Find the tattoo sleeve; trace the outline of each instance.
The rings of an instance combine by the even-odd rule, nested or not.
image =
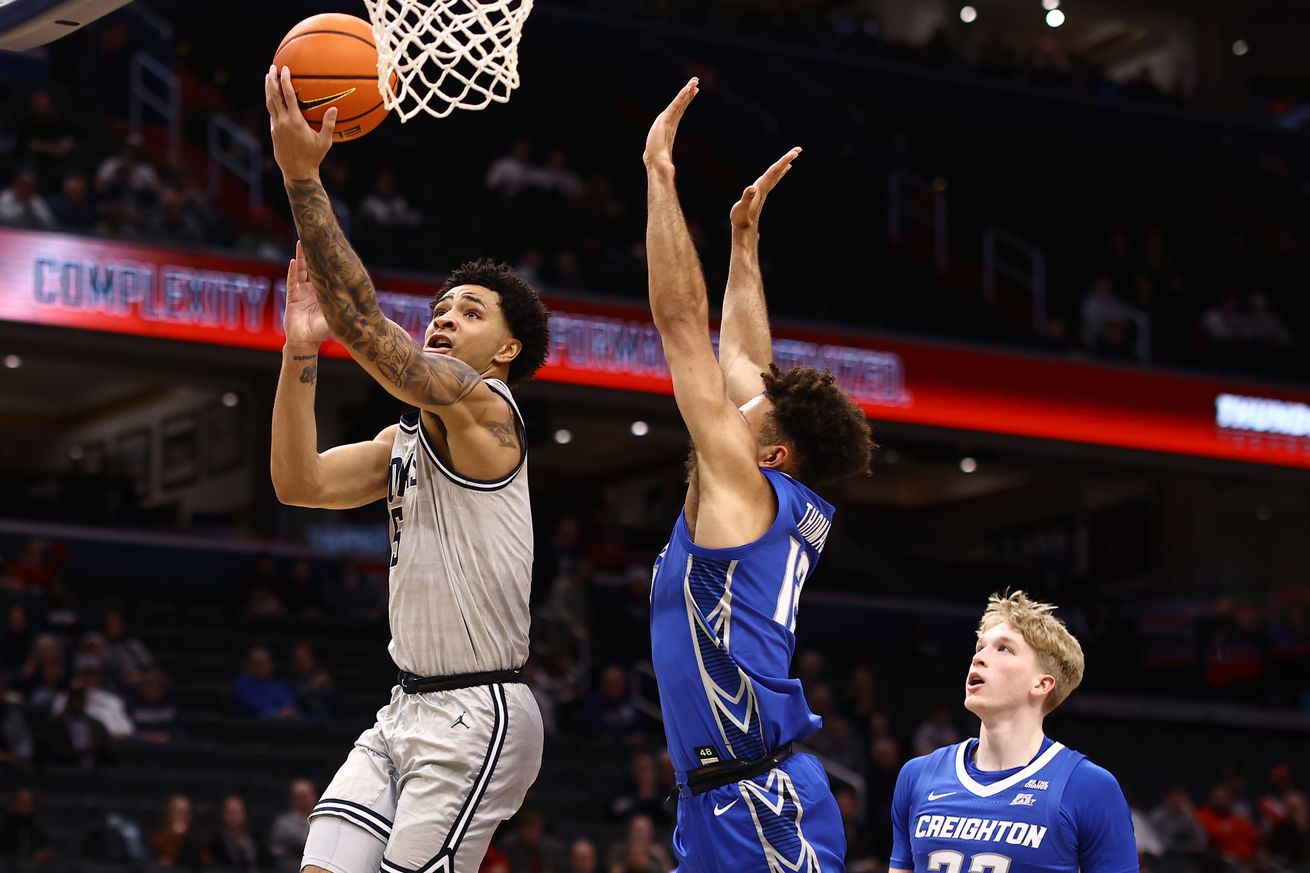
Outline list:
[[[400,398],[421,407],[452,405],[467,396],[480,381],[478,374],[464,362],[448,357],[426,356],[408,333],[381,313],[375,289],[360,259],[347,242],[333,214],[328,196],[318,178],[288,180],[287,191],[315,291],[332,333],[357,359]]]

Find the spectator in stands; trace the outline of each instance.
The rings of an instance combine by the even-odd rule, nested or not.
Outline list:
[[[495,160],[489,169],[485,178],[485,186],[487,190],[500,196],[505,199],[514,199],[532,183],[536,170],[531,163],[532,147],[530,140],[520,139],[514,145],[511,152]]]
[[[880,873],[882,866],[868,832],[861,824],[858,811],[858,799],[855,791],[848,786],[837,784],[833,791],[842,819],[847,844],[846,865],[846,873]]]
[[[866,779],[866,809],[869,825],[869,836],[879,857],[886,858],[890,856],[892,839],[891,820],[891,806],[896,783],[902,761],[898,744],[889,736],[883,736],[870,741],[870,764]]]
[[[1310,806],[1304,793],[1293,790],[1285,798],[1285,814],[1274,826],[1270,832],[1268,840],[1268,848],[1270,855],[1290,868],[1299,871],[1310,870]]]
[[[1113,280],[1108,276],[1101,276],[1094,281],[1083,301],[1082,308],[1085,348],[1091,355],[1106,356],[1122,356],[1128,352],[1129,322],[1137,313],[1117,296]]]
[[[96,191],[107,200],[119,200],[137,206],[154,203],[162,186],[159,175],[150,159],[143,137],[138,133],[130,133],[125,139],[120,153],[101,162],[96,172]]]
[[[643,815],[635,815],[629,821],[626,839],[614,845],[608,854],[606,867],[610,873],[666,873],[674,868],[666,848],[656,842],[654,826],[650,818]]]
[[[286,610],[281,580],[276,576],[276,566],[272,555],[261,554],[243,575],[230,601],[231,606],[252,616],[276,616],[285,614]]]
[[[817,754],[838,765],[857,772],[861,769],[864,753],[864,743],[857,735],[850,719],[843,715],[831,714],[823,716],[823,726],[818,732],[806,740],[805,745]]]
[[[25,542],[21,550],[11,566],[10,573],[19,582],[19,589],[34,593],[46,592],[50,585],[57,579],[59,571],[67,557],[67,551],[61,543],[41,538],[31,538]]]
[[[824,678],[824,662],[822,654],[815,650],[811,649],[801,652],[797,660],[797,677],[801,682],[805,690],[807,698],[811,695],[814,687],[823,682]]]
[[[192,809],[190,800],[184,795],[174,794],[166,800],[162,813],[160,827],[149,839],[150,850],[158,862],[166,867],[188,870],[200,870],[201,854],[197,839],[192,831]]]
[[[1207,804],[1196,811],[1196,818],[1209,837],[1211,847],[1222,857],[1230,862],[1245,863],[1252,860],[1261,841],[1261,831],[1251,822],[1234,811],[1231,789],[1224,783],[1212,788]]]
[[[1269,792],[1260,799],[1257,806],[1261,823],[1266,830],[1276,825],[1286,814],[1286,806],[1289,796],[1295,792],[1290,767],[1283,762],[1271,768],[1269,774]]]
[[[87,666],[79,672],[72,686],[80,687],[84,695],[86,714],[103,725],[113,740],[125,739],[133,735],[135,728],[128,714],[126,703],[121,696],[103,687],[100,671],[94,667]],[[57,715],[64,711],[69,694],[58,696],[52,706],[52,712]]]
[[[1159,805],[1148,814],[1148,819],[1160,839],[1165,857],[1180,860],[1195,858],[1207,847],[1209,838],[1196,816],[1196,812],[1190,797],[1182,787],[1175,787],[1166,792]]]
[[[34,636],[28,617],[27,609],[21,603],[10,603],[6,610],[3,633],[0,633],[0,671],[14,671],[22,667],[34,643]]]
[[[9,676],[0,671],[0,776],[6,781],[13,778],[13,770],[26,767],[33,758],[33,740],[26,720],[20,706],[20,698],[9,690]]]
[[[58,696],[66,689],[68,680],[63,648],[57,637],[51,634],[41,634],[34,642],[31,655],[21,667],[22,685],[28,704],[38,708],[49,708]]]
[[[154,659],[147,647],[137,638],[128,634],[125,620],[121,611],[112,608],[104,614],[102,628],[106,642],[105,673],[119,682],[120,686],[133,686],[142,681],[145,674],[154,668]]]
[[[259,873],[260,861],[259,850],[249,828],[246,806],[241,796],[231,794],[224,798],[221,809],[221,819],[219,828],[207,845],[202,855],[207,868],[236,873]]]
[[[328,722],[336,719],[339,713],[334,683],[326,670],[318,665],[313,650],[307,643],[301,642],[292,649],[291,656],[292,669],[287,683],[292,693],[297,710],[304,719],[313,722]]]
[[[172,742],[177,730],[178,709],[168,694],[168,684],[165,675],[160,670],[150,670],[143,675],[129,707],[129,715],[136,727],[135,739],[163,744]]]
[[[64,177],[60,192],[49,199],[49,205],[60,230],[89,233],[93,230],[97,220],[97,211],[91,200],[89,187],[85,174],[73,173]]]
[[[580,198],[584,192],[584,187],[579,176],[569,168],[567,155],[560,149],[553,149],[548,156],[546,166],[535,173],[535,182],[553,197],[566,201],[574,201]]]
[[[598,854],[595,845],[590,839],[580,838],[575,840],[570,848],[568,873],[598,873]]]
[[[546,834],[542,815],[536,809],[523,809],[513,818],[513,831],[500,842],[500,849],[509,865],[510,873],[548,873],[562,870],[566,862],[565,846],[561,840]]]
[[[111,200],[103,203],[99,211],[100,217],[93,229],[94,235],[116,239],[134,239],[142,236],[142,221],[139,215],[122,200]]]
[[[496,845],[493,843],[488,846],[487,851],[478,869],[478,873],[511,873],[508,861]]]
[[[106,764],[111,760],[111,745],[109,732],[101,722],[87,714],[85,689],[76,681],[71,686],[61,711],[49,720],[44,745],[49,756],[56,761],[80,764],[87,767]]]
[[[1149,870],[1157,861],[1165,856],[1165,848],[1162,839],[1151,823],[1146,813],[1133,804],[1131,798],[1125,798],[1129,801],[1131,821],[1134,833],[1139,860],[1139,866]]]
[[[1206,335],[1211,342],[1218,345],[1231,344],[1243,341],[1247,338],[1246,321],[1241,311],[1239,296],[1233,292],[1224,295],[1219,304],[1208,309],[1202,316],[1202,326]]]
[[[626,674],[622,667],[612,664],[605,667],[601,674],[599,689],[588,698],[583,717],[584,726],[590,733],[619,737],[631,742],[640,740],[644,730],[643,716],[630,699]]]
[[[23,170],[18,173],[11,184],[0,192],[0,225],[37,230],[54,230],[57,226],[57,221],[53,212],[39,190],[36,174],[30,170]]]
[[[587,678],[587,665],[578,656],[573,646],[558,644],[543,655],[541,669],[536,673],[534,687],[549,698],[556,723],[561,728],[574,727],[578,716],[577,710],[584,704]]]
[[[203,245],[207,240],[206,229],[198,217],[186,208],[186,204],[180,192],[174,188],[166,187],[161,190],[157,208],[151,211],[146,227],[146,231],[153,241],[187,245]]]
[[[54,100],[49,92],[42,88],[30,93],[26,116],[21,123],[19,132],[21,157],[44,172],[59,172],[74,154],[76,141],[66,116],[58,112]]]
[[[632,815],[639,814],[648,815],[657,825],[669,824],[670,817],[663,804],[669,794],[661,790],[658,767],[655,756],[649,752],[639,751],[629,759],[629,781],[624,790],[611,801],[610,808],[611,817],[616,821],[627,821]]]
[[[268,842],[268,855],[272,860],[274,873],[299,873],[303,850],[309,829],[309,815],[318,799],[318,795],[312,783],[306,779],[297,779],[289,786],[289,807],[275,819],[271,827]]]
[[[951,708],[946,706],[939,706],[917,727],[913,740],[914,756],[927,755],[940,748],[957,743],[962,738],[954,723]]]
[[[47,865],[52,863],[54,859],[47,836],[37,821],[35,795],[30,788],[23,787],[16,790],[6,809],[4,817],[0,822],[0,859],[8,859],[13,862],[15,870],[27,870],[28,864]]]
[[[847,689],[846,708],[851,717],[862,723],[877,710],[877,686],[875,673],[870,665],[865,664],[855,667],[851,674]]]
[[[339,621],[364,624],[372,623],[383,616],[386,604],[385,597],[380,589],[372,584],[356,564],[344,561],[336,583],[328,586],[326,599],[332,615]]]
[[[1245,327],[1248,338],[1260,347],[1272,351],[1280,351],[1291,345],[1292,337],[1287,325],[1280,316],[1271,309],[1266,295],[1259,292],[1251,294],[1248,301],[1249,310],[1245,318]]]
[[[371,224],[374,228],[389,231],[418,227],[422,221],[422,214],[408,203],[407,196],[398,189],[395,173],[391,169],[384,167],[379,170],[375,179],[373,190],[360,201],[360,220]]]
[[[245,664],[245,672],[233,682],[233,696],[237,709],[243,713],[261,718],[282,719],[294,719],[298,717],[293,696],[285,684],[274,677],[274,661],[268,650],[261,647],[254,647],[248,653]]]
[[[324,616],[326,609],[325,601],[319,589],[313,566],[309,560],[302,558],[293,563],[283,590],[283,599],[289,614],[309,620],[318,620]]]
[[[235,245],[237,250],[257,258],[261,258],[270,260],[283,258],[294,247],[275,221],[273,212],[266,206],[261,206],[251,211],[251,223],[244,233],[238,238]]]

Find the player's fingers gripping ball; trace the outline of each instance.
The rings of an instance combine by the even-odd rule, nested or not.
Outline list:
[[[339,13],[323,13],[303,20],[288,33],[277,49],[273,62],[279,71],[284,65],[290,69],[298,107],[313,130],[320,130],[325,112],[330,108],[338,109],[333,141],[356,139],[378,127],[388,113],[378,86],[378,55],[370,24],[361,18]],[[389,84],[394,90],[394,75]]]

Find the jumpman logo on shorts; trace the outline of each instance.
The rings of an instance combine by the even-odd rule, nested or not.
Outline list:
[[[462,712],[460,716],[451,726],[452,728],[456,726],[463,726],[467,729],[471,729],[464,720],[466,713]]]

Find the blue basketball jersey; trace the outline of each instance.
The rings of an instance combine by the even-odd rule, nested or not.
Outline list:
[[[1034,760],[1024,767],[998,772],[979,771],[972,761],[978,740],[963,741],[907,763],[898,778],[892,806],[893,846],[889,867],[925,873],[1088,873],[1130,873],[1139,867],[1130,811],[1115,778],[1079,753],[1047,739]]]
[[[652,652],[669,752],[680,781],[696,767],[729,759],[755,759],[790,742],[802,740],[821,727],[821,720],[809,710],[799,680],[789,678],[797,610],[803,585],[817,563],[831,526],[834,507],[785,473],[761,469],[777,495],[778,513],[769,530],[755,542],[732,549],[705,549],[693,543],[683,514],[678,518],[668,544],[655,563],[651,600]]]

